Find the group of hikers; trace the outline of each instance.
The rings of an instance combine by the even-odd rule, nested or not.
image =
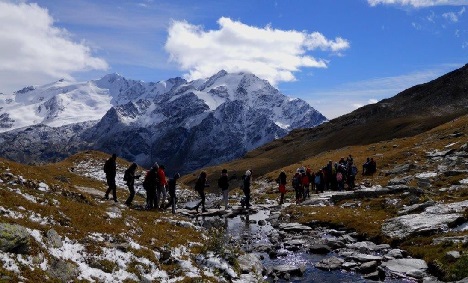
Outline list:
[[[351,190],[355,188],[355,179],[358,171],[351,154],[346,159],[343,157],[337,162],[333,163],[330,159],[327,164],[317,171],[313,171],[308,167],[302,167],[297,169],[291,181],[292,188],[295,192],[296,200],[297,204],[310,197],[310,191],[317,193],[322,193],[326,190],[333,190],[342,191],[346,188]],[[286,192],[287,176],[283,169],[276,180],[276,181],[279,186],[278,189],[280,193],[280,204],[284,204],[284,196]],[[363,175],[373,175],[376,171],[376,161],[372,158],[367,158],[366,162],[363,165]]]
[[[343,156],[339,161],[334,163],[330,159],[327,164],[317,171],[313,171],[308,167],[302,167],[297,169],[291,180],[292,187],[295,192],[296,203],[298,204],[310,197],[310,192],[322,193],[326,190],[336,190],[341,191],[355,188],[355,179],[358,171],[351,154],[345,159]],[[177,173],[167,181],[164,166],[156,163],[147,172],[144,178],[143,187],[146,192],[146,209],[150,210],[153,209],[164,210],[171,206],[173,214],[175,212],[177,199],[176,196],[176,186],[181,174]],[[104,169],[108,188],[103,199],[108,199],[111,192],[114,201],[118,203],[116,192],[116,154],[114,154],[105,162]],[[200,197],[200,201],[194,208],[198,212],[200,205],[203,212],[207,212],[205,205],[206,198],[205,189],[210,186],[208,182],[207,173],[203,171],[199,174],[194,187]],[[125,202],[127,206],[131,206],[135,193],[135,179],[139,179],[142,176],[136,175],[137,163],[132,163],[129,168],[125,170],[124,179],[130,192],[130,194]],[[228,171],[223,169],[218,180],[218,187],[222,193],[222,204],[226,210],[230,207],[228,202],[230,181],[238,178],[235,174],[228,178]],[[241,206],[249,209],[251,205],[250,203],[252,176],[252,170],[248,169],[242,177],[241,187],[244,195],[241,200]],[[287,176],[283,169],[276,180],[278,187],[280,198],[279,205],[283,204],[286,192]],[[368,158],[363,165],[362,175],[373,175],[376,171],[376,161],[372,158]],[[169,199],[166,205],[167,192],[169,192]]]
[[[164,165],[155,164],[147,172],[144,178],[143,187],[146,192],[146,209],[150,210],[153,209],[164,210],[171,206],[173,214],[175,212],[177,199],[176,196],[176,189],[177,181],[180,177],[179,172],[167,181]],[[104,199],[108,200],[111,192],[114,202],[118,202],[116,191],[116,161],[117,155],[113,154],[104,164],[104,171],[106,178],[108,188],[105,194]],[[124,179],[130,192],[129,196],[125,202],[127,206],[131,206],[135,193],[135,179],[139,179],[142,175],[136,175],[137,163],[132,163],[129,168],[124,171]],[[202,212],[207,212],[205,205],[206,196],[204,191],[209,185],[206,172],[202,171],[198,177],[195,184],[195,189],[199,195],[200,201],[194,208],[198,212],[200,205],[202,208]],[[230,178],[228,176],[227,170],[223,169],[218,180],[218,186],[221,190],[223,194],[223,202],[225,209],[229,209],[228,202],[229,182],[233,179],[238,179],[235,175]],[[249,169],[242,178],[243,180],[242,186],[245,196],[243,199],[243,207],[250,208],[250,188],[252,171]],[[169,192],[169,200],[166,205],[167,192]]]

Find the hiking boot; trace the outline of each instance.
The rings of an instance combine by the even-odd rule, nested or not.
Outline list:
[[[106,194],[103,198],[103,200],[109,200],[108,194],[107,196]]]

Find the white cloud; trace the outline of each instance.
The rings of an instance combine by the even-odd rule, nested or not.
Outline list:
[[[38,84],[48,82],[52,79],[65,78],[71,78],[74,72],[99,69],[100,70],[107,69],[108,65],[103,59],[92,56],[90,48],[83,42],[73,42],[67,31],[54,26],[54,21],[47,11],[36,4],[0,2],[0,90],[9,92],[30,84]]]
[[[295,81],[294,73],[303,67],[326,68],[328,64],[327,60],[311,56],[310,51],[326,51],[337,53],[350,47],[350,43],[345,39],[337,37],[333,40],[328,39],[319,32],[308,33],[291,30],[287,31],[274,29],[269,26],[262,28],[252,27],[231,19],[222,17],[217,21],[221,29],[205,31],[201,26],[197,26],[181,21],[173,21],[168,30],[168,38],[165,45],[166,50],[174,61],[178,63],[182,69],[190,72],[186,75],[186,79],[195,79],[208,77],[222,69],[230,72],[249,71],[268,81],[273,84],[284,81]]]
[[[459,21],[459,17],[460,17],[464,14],[465,10],[465,7],[464,7],[458,12],[449,12],[442,14],[442,18],[443,17],[448,20],[455,23]]]
[[[368,2],[371,6],[375,6],[380,4],[408,6],[412,6],[417,8],[421,7],[442,6],[459,6],[468,5],[468,0],[368,0]]]

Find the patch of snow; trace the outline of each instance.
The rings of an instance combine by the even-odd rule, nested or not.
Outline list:
[[[11,209],[7,209],[1,206],[0,207],[0,213],[2,216],[14,219],[20,219],[24,218],[24,215],[22,213],[10,210]]]
[[[424,172],[426,173],[421,173],[414,176],[417,178],[422,179],[433,178],[437,176],[438,174],[435,172]]]
[[[46,184],[42,182],[40,182],[38,186],[39,186],[38,189],[40,191],[45,192],[49,191],[49,186]]]

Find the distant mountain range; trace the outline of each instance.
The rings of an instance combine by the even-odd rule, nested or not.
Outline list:
[[[0,94],[0,156],[25,163],[56,161],[82,150],[94,149],[117,154],[121,157],[147,167],[156,162],[166,165],[169,171],[188,172],[205,166],[219,164],[242,156],[249,151],[288,134],[293,129],[314,127],[328,120],[303,100],[290,98],[282,94],[267,82],[249,73],[230,74],[222,70],[210,78],[188,82],[180,77],[154,83],[130,80],[116,74],[111,74],[97,80],[80,83],[73,83],[62,80],[39,87],[27,87],[10,95]]]

